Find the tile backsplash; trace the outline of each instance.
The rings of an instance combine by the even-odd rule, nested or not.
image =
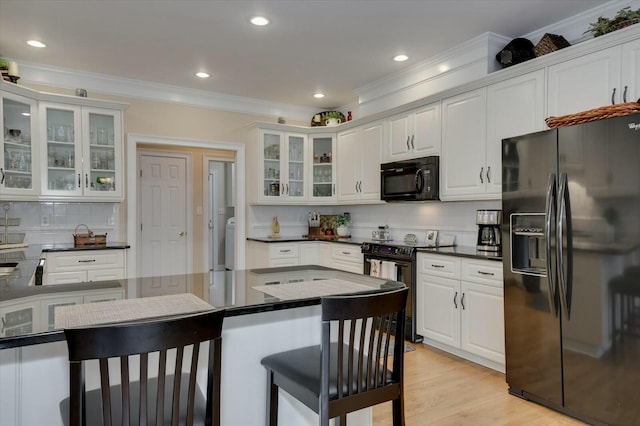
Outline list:
[[[35,244],[66,243],[73,243],[73,234],[77,225],[86,224],[95,234],[102,234],[107,233],[107,242],[118,241],[119,231],[119,203],[84,203],[62,202],[16,202],[0,202],[2,206],[9,204],[8,217],[13,218],[20,218],[20,225],[10,227],[9,232],[18,232],[25,233],[25,242]],[[0,213],[4,220],[4,209],[0,209]]]

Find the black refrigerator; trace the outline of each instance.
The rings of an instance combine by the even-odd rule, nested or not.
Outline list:
[[[640,113],[549,130],[502,140],[503,191],[502,196],[506,378],[510,393],[547,406],[593,424],[640,425]]]

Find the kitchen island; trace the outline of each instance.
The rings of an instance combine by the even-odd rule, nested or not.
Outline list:
[[[222,417],[222,425],[265,425],[266,403],[266,374],[259,361],[268,354],[290,349],[320,343],[320,297],[315,289],[345,287],[337,293],[358,293],[398,288],[404,284],[317,266],[299,266],[176,276],[126,279],[100,284],[122,288],[127,299],[190,293],[217,308],[226,308],[223,332]],[[63,331],[58,329],[46,330],[43,321],[35,322],[30,330],[16,331],[13,336],[0,337],[0,425],[18,425],[61,424],[58,403],[68,395],[68,357]],[[283,425],[317,424],[317,415],[282,392],[280,406]],[[371,409],[353,414],[350,425],[371,425]],[[86,291],[85,284],[66,285],[64,295]],[[39,297],[35,289],[28,296],[33,304],[45,302],[47,293]],[[96,377],[88,371],[87,376],[88,388],[97,387]],[[290,296],[282,296],[278,289],[286,291]]]

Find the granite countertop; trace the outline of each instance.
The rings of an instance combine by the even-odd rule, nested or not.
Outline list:
[[[365,242],[371,242],[371,239],[357,238],[348,238],[336,237],[334,236],[329,238],[327,237],[317,237],[295,236],[280,236],[279,238],[259,237],[248,237],[247,240],[268,243],[298,242],[319,241],[323,241],[337,243],[341,243],[357,245],[361,245]]]
[[[278,284],[308,286],[323,280],[330,280],[334,283],[347,282],[347,287],[361,288],[357,293],[365,291],[377,291],[404,287],[403,283],[317,266],[300,266],[179,275],[175,276],[134,278],[101,282],[36,287],[24,285],[20,287],[16,285],[0,287],[0,302],[19,303],[38,309],[54,291],[59,299],[65,296],[75,297],[89,290],[123,288],[128,299],[187,293],[193,294],[216,308],[226,308],[225,316],[237,316],[320,304],[320,296],[305,291],[292,299],[282,300],[263,289],[268,285]],[[22,328],[11,337],[0,337],[0,349],[52,342],[65,340],[62,330],[47,331],[48,322],[40,317],[39,323],[35,322],[29,327]]]
[[[420,248],[416,250],[421,253],[429,253],[462,257],[498,261],[502,261],[502,251],[495,252],[481,251],[476,249],[476,247],[464,246],[454,246],[452,247]]]
[[[31,244],[26,247],[9,249],[0,249],[0,262],[16,262],[18,265],[15,271],[8,275],[0,276],[0,302],[3,302],[3,289],[10,287],[27,287],[34,275],[40,259],[44,257],[42,253],[54,252],[73,251],[96,250],[103,250],[126,249],[130,248],[129,244],[121,242],[112,242],[105,245],[95,246],[80,246],[76,247],[73,243],[43,244]]]

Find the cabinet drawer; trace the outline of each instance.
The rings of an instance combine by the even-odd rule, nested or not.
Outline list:
[[[331,257],[332,259],[355,264],[362,266],[363,260],[363,255],[359,246],[343,245],[336,245],[333,247],[331,247]]]
[[[109,301],[120,300],[124,299],[124,289],[118,289],[114,290],[101,292],[86,293],[83,298],[83,303],[93,303]]]
[[[105,269],[103,270],[91,270],[87,271],[87,277],[88,281],[103,281],[116,280],[125,278],[124,269]]]
[[[298,245],[294,243],[292,244],[272,243],[269,247],[270,258],[272,261],[278,259],[298,258],[299,254]]]
[[[73,271],[85,271],[93,269],[124,268],[124,255],[123,250],[102,250],[100,251],[83,251],[47,253],[46,260],[46,269],[47,273],[51,273]]]
[[[501,287],[503,286],[503,267],[502,262],[495,261],[473,260],[465,260],[462,263],[462,280]]]
[[[454,279],[460,279],[460,259],[452,256],[432,255],[433,254],[417,253],[417,260],[418,264],[417,269],[417,273],[437,276]]]
[[[77,283],[82,283],[87,281],[87,271],[73,271],[71,272],[65,272],[49,273],[44,275],[44,285],[66,284]]]

